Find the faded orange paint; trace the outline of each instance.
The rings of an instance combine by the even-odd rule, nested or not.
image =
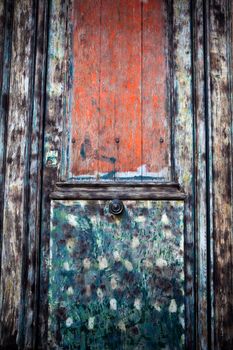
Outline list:
[[[148,175],[159,171],[169,166],[169,139],[170,129],[166,108],[167,102],[166,79],[167,74],[165,53],[166,47],[166,27],[164,1],[160,0],[150,0],[146,3],[136,0],[75,0],[73,19],[74,25],[73,42],[74,82],[73,93],[71,143],[71,171],[74,176],[114,173],[117,178],[119,173],[136,172],[142,165],[146,165],[147,170],[137,175]],[[159,142],[161,138],[165,139],[163,143]]]
[[[169,117],[166,108],[167,102],[166,79],[166,58],[165,54],[166,46],[166,33],[165,28],[166,24],[164,15],[165,11],[164,5],[165,1],[149,1],[143,5],[143,26],[142,49],[143,53],[142,84],[142,137],[143,141],[142,164],[146,164],[147,167],[146,172],[157,172],[166,167],[169,161],[168,157],[169,153],[170,143]],[[146,173],[144,170],[143,174],[145,177]]]

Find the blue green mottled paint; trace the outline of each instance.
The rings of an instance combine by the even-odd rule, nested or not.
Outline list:
[[[124,349],[184,349],[184,270],[183,247],[183,203],[178,201],[124,201],[125,211],[120,217],[112,216],[108,210],[109,201],[85,200],[66,201],[54,200],[52,204],[52,221],[50,245],[49,324],[49,343],[50,349],[89,349],[93,350]]]

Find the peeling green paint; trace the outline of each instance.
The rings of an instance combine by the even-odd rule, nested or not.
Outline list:
[[[49,340],[50,348],[79,349],[180,349],[184,349],[184,293],[183,228],[183,203],[178,201],[124,201],[125,210],[122,216],[116,217],[109,214],[108,201],[86,201],[82,200],[70,201],[53,200],[52,205],[52,218],[50,248],[49,319]]]

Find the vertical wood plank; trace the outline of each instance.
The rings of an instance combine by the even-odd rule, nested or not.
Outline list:
[[[19,338],[19,324],[21,321],[20,307],[22,290],[21,285],[24,274],[24,262],[26,225],[28,192],[28,183],[29,147],[28,138],[30,134],[32,89],[33,40],[35,33],[33,13],[34,2],[30,0],[22,1],[15,1],[13,24],[12,51],[10,82],[8,124],[8,129],[6,141],[6,161],[5,174],[4,213],[2,240],[2,246],[0,296],[0,344],[3,346],[14,346],[17,342]]]
[[[74,75],[72,119],[72,136],[73,144],[71,156],[71,163],[72,165],[71,172],[81,175],[93,175],[98,172],[98,162],[97,158],[98,146],[98,125],[100,117],[99,109],[100,89],[100,6],[101,0],[82,0],[74,2],[74,19],[73,42],[74,68]]]
[[[40,269],[40,297],[39,301],[40,305],[38,327],[38,347],[45,350],[47,346],[48,314],[48,268],[49,246],[50,222],[50,194],[55,184],[62,177],[62,161],[63,157],[62,152],[62,143],[65,132],[64,131],[66,120],[66,116],[69,110],[70,84],[69,75],[68,71],[70,67],[69,55],[70,49],[69,35],[71,35],[69,23],[70,23],[72,7],[72,1],[55,0],[50,2],[49,13],[48,53],[46,83],[46,106],[44,126],[43,153],[43,185],[42,202],[41,225],[41,240],[40,244],[41,248]]]
[[[37,345],[38,300],[39,284],[39,272],[40,250],[40,232],[41,192],[42,179],[41,174],[42,169],[43,145],[43,123],[45,99],[45,75],[47,51],[48,9],[48,1],[37,1],[37,21],[35,31],[36,36],[35,49],[35,65],[33,74],[34,78],[34,93],[32,117],[32,128],[30,138],[31,147],[30,152],[29,185],[30,189],[29,198],[30,207],[28,209],[28,228],[27,243],[28,249],[26,259],[26,269],[25,279],[23,285],[25,289],[22,312],[24,312],[24,321],[21,327],[24,329],[24,336],[21,340],[21,347],[24,349],[35,349]]]
[[[206,122],[206,101],[205,90],[209,81],[206,81],[206,69],[205,60],[208,58],[203,56],[207,54],[205,46],[205,27],[204,18],[205,12],[202,0],[198,0],[192,2],[192,43],[193,65],[193,99],[194,121],[195,162],[195,227],[196,271],[196,323],[197,349],[208,349],[208,322],[210,322],[208,317],[209,313],[208,306],[208,254],[207,240],[209,239],[207,229],[208,213],[206,212],[210,209],[207,203],[207,192],[209,189],[207,183],[207,157],[206,150],[207,146],[206,135],[206,131],[208,126]]]
[[[152,175],[152,173],[160,173],[162,177],[168,179],[170,175],[169,171],[170,163],[170,114],[168,100],[167,82],[169,75],[167,64],[168,58],[166,56],[168,53],[167,32],[169,23],[167,21],[167,9],[164,1],[158,0],[153,0],[144,3],[142,7],[142,90],[142,164],[145,165],[142,172],[142,176]]]
[[[232,43],[231,33],[230,2],[226,0],[210,0],[210,32],[209,37],[210,61],[211,105],[212,141],[212,160],[213,182],[213,227],[214,249],[214,297],[215,349],[231,349],[233,346],[233,277],[232,273],[233,269],[233,257],[232,246],[233,242],[232,233],[232,124],[231,75],[232,77],[230,62]]]
[[[100,113],[98,141],[99,163],[99,173],[108,173],[108,177],[114,179],[115,175],[117,159],[116,158],[117,149],[118,145],[118,141],[115,135],[115,125],[116,111],[118,107],[117,102],[117,97],[118,93],[117,84],[118,75],[117,68],[119,64],[117,56],[119,48],[119,36],[118,38],[120,16],[119,9],[119,1],[112,2],[111,0],[101,1],[101,46],[100,93]]]
[[[1,234],[0,243],[0,258],[1,256],[1,247],[3,224],[3,219],[4,197],[5,173],[6,147],[7,123],[7,117],[9,101],[9,91],[10,69],[11,48],[12,28],[13,6],[13,0],[6,2],[2,1],[0,11],[1,16],[0,41],[0,97],[1,101],[0,108],[0,230]]]
[[[194,179],[194,170],[193,125],[192,96],[192,84],[191,45],[191,39],[190,22],[191,18],[190,7],[190,2],[188,1],[173,1],[173,11],[174,15],[173,22],[173,43],[174,91],[173,114],[173,121],[174,133],[173,139],[175,170],[175,178],[181,185],[187,195],[185,206],[185,258],[186,264],[185,268],[186,288],[186,349],[194,349],[195,345],[195,340],[194,336],[195,332],[194,311],[194,195],[193,191]]]
[[[141,5],[140,1],[134,0],[127,1],[127,7],[123,0],[120,0],[118,7],[119,16],[118,25],[118,31],[117,42],[119,43],[118,47],[115,51],[116,55],[116,90],[117,92],[115,118],[115,137],[119,139],[116,155],[117,160],[116,165],[116,178],[122,177],[122,172],[127,176],[127,171],[135,171],[136,166],[141,164],[141,76]],[[141,172],[137,175],[141,176]]]

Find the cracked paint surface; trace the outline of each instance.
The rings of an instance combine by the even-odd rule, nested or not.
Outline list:
[[[52,203],[52,219],[50,245],[49,322],[49,344],[51,349],[156,349],[184,349],[184,277],[183,238],[183,201],[124,201],[125,209],[124,213],[118,217],[109,214],[109,201],[88,200],[63,201],[55,200]]]

